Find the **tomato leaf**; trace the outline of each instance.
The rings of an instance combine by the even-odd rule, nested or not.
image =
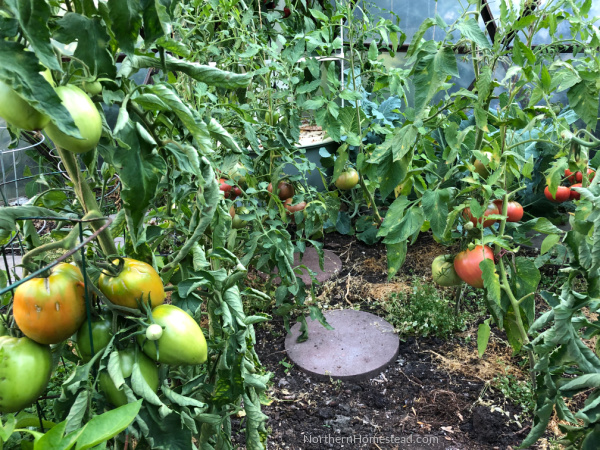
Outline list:
[[[110,37],[101,19],[97,17],[91,18],[75,13],[69,12],[55,23],[60,27],[55,33],[53,38],[65,44],[76,42],[77,46],[73,55],[84,63],[89,69],[92,75],[102,76],[114,78],[116,73],[116,67],[109,47],[110,41]]]
[[[155,194],[158,183],[166,170],[166,164],[163,158],[153,152],[154,148],[140,138],[133,123],[129,121],[117,136],[120,142],[121,148],[104,148],[100,145],[99,150],[103,157],[114,165],[121,179],[122,185],[121,196],[126,210],[128,227],[131,234],[134,250],[144,239],[143,222],[145,213],[151,201]]]
[[[476,20],[469,16],[466,20],[460,21],[457,23],[456,27],[461,33],[465,37],[475,43],[478,47],[482,48],[487,49],[491,48],[491,44],[481,29],[479,25]]]
[[[387,233],[383,242],[387,244],[396,244],[405,241],[420,229],[425,221],[425,216],[421,207],[414,206],[406,210],[403,218],[397,223],[393,224]]]
[[[247,87],[250,83],[252,79],[252,74],[238,74],[221,70],[213,67],[201,65],[197,63],[176,59],[166,55],[164,65],[168,71],[181,72],[189,76],[198,81],[214,86],[231,89]],[[163,63],[160,58],[147,56],[129,56],[123,63],[118,74],[124,77],[128,77],[142,68],[155,68],[159,70],[163,70]]]
[[[51,13],[49,5],[45,1],[27,0],[7,0],[6,3],[16,18],[25,37],[44,66],[53,70],[62,71],[61,67],[53,50],[50,41],[50,32],[47,23]]]
[[[540,254],[542,255],[546,253],[552,249],[560,240],[560,236],[555,234],[552,234],[545,237],[541,245]]]
[[[598,105],[599,97],[599,91],[595,82],[583,80],[570,88],[567,92],[567,97],[569,101],[569,104],[573,109],[589,127],[594,128],[597,122]]]
[[[75,450],[87,450],[103,442],[107,441],[127,428],[134,420],[141,408],[142,399],[122,406],[94,417],[86,424],[79,437]]]
[[[450,47],[442,46],[438,49],[435,43],[419,60],[415,65],[412,72],[415,89],[414,99],[415,103],[415,110],[420,113],[423,109],[439,90],[446,88],[446,78],[450,76],[459,77],[458,68],[456,57],[453,51]]]
[[[482,323],[478,326],[477,341],[478,355],[480,359],[485,352],[488,344],[491,330],[489,323],[490,319],[488,318]]]
[[[501,289],[498,275],[495,266],[494,261],[490,259],[484,259],[479,265],[482,272],[482,277],[484,282],[484,286],[486,290],[486,295],[484,296],[485,302],[496,324],[502,329],[503,325],[503,318],[504,314],[501,305]]]
[[[388,267],[388,279],[390,279],[394,276],[404,263],[406,258],[407,252],[407,241],[405,241],[395,244],[386,244],[387,251]]]
[[[433,191],[429,190],[425,191],[421,200],[423,209],[426,218],[429,222],[434,235],[440,239],[443,235],[446,227],[448,216],[448,204],[450,200],[450,189],[438,189]]]
[[[134,53],[135,47],[139,33],[142,24],[141,7],[139,0],[108,0],[108,9],[110,18],[112,22],[111,29],[115,35],[120,47],[125,53],[129,55]]]

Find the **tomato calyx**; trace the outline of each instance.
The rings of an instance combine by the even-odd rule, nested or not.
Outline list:
[[[100,267],[103,274],[110,277],[118,277],[123,270],[125,262],[123,257],[118,256],[108,260],[105,264],[101,262],[96,264],[99,268]],[[117,260],[117,263],[115,264],[114,260]]]

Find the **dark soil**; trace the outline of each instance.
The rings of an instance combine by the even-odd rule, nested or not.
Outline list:
[[[373,449],[508,449],[517,447],[530,430],[530,421],[519,421],[521,409],[490,384],[496,374],[504,371],[522,379],[525,375],[517,365],[520,358],[512,359],[510,350],[501,333],[496,333],[482,360],[477,357],[476,340],[458,336],[448,341],[401,336],[398,359],[377,377],[366,381],[349,382],[336,381],[322,382],[312,379],[293,365],[286,356],[284,345],[286,332],[282,320],[277,318],[256,330],[256,350],[265,368],[275,374],[269,392],[270,404],[262,408],[268,417],[269,449],[288,449],[364,448]],[[412,277],[430,278],[431,262],[435,256],[448,250],[435,242],[430,235],[425,234],[410,248],[406,261],[394,284],[387,281],[385,247],[381,245],[368,246],[352,237],[333,234],[327,236],[325,247],[337,253],[344,263],[344,268],[335,279],[321,287],[321,293],[328,290],[329,306],[336,308],[358,306],[363,310],[382,315],[380,305],[373,304],[373,298],[384,299],[385,294],[409,284]]]

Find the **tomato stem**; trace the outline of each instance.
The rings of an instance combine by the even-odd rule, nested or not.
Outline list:
[[[75,154],[66,150],[56,147],[58,153],[73,184],[76,196],[84,210],[86,215],[92,213],[101,214],[97,203],[95,195],[81,174]],[[118,253],[110,231],[108,228],[98,235],[98,242],[103,252],[107,255],[117,255]],[[103,225],[102,221],[90,222],[90,226],[95,232]]]

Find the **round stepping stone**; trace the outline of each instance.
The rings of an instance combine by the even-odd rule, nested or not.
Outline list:
[[[370,378],[377,375],[396,359],[399,351],[399,340],[391,324],[379,317],[363,311],[348,310],[325,311],[324,316],[334,330],[328,330],[317,321],[307,317],[308,333],[308,340],[298,344],[297,339],[300,334],[300,323],[295,324],[286,338],[285,345],[288,356],[299,368],[318,379],[329,379],[356,380]]]
[[[342,263],[339,257],[333,251],[325,249],[324,252],[323,270],[320,269],[318,253],[314,247],[307,247],[301,260],[300,253],[295,253],[294,256],[293,268],[304,265],[315,273],[315,277],[319,283],[323,283],[324,281],[328,280],[341,271],[342,267]],[[302,274],[299,276],[308,287],[311,283],[311,278],[306,269],[301,268]],[[278,285],[281,281],[279,277],[272,279],[273,284]],[[269,276],[265,273],[259,272],[260,276],[265,279]],[[273,271],[277,274],[277,268]]]

